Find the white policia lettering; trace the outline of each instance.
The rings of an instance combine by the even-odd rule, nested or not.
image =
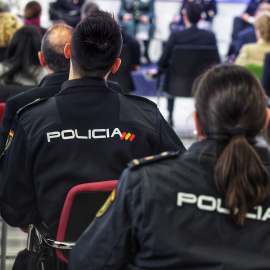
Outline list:
[[[225,214],[229,214],[229,211],[221,206],[223,201],[219,198],[217,198],[205,195],[200,195],[198,196],[194,194],[190,193],[178,192],[177,195],[177,206],[182,207],[184,203],[185,204],[192,204],[196,205],[198,209],[206,211],[216,211],[219,213]],[[247,218],[252,219],[263,221],[265,221],[270,218],[270,208],[267,208],[263,215],[263,208],[262,206],[258,206],[253,208],[254,209],[254,213],[247,213],[246,216]],[[238,209],[235,210],[238,211]]]
[[[79,139],[100,139],[111,138],[115,136],[115,135],[119,135],[119,137],[122,137],[122,134],[118,128],[115,128],[111,134],[109,129],[92,129],[94,130],[89,129],[87,133],[88,134],[80,135],[78,134],[78,130],[76,129],[74,130],[70,129],[61,131],[48,132],[47,135],[47,141],[51,143],[51,139],[60,138],[64,139],[62,140]]]

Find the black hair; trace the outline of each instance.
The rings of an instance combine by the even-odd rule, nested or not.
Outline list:
[[[99,8],[99,6],[94,2],[85,2],[82,7],[81,10],[81,16],[85,17],[89,15],[91,11],[92,12],[94,10],[98,10]]]
[[[71,42],[71,59],[74,71],[83,77],[87,76],[104,77],[109,71],[119,56],[122,48],[122,38],[120,26],[111,13],[99,10],[94,10],[78,24],[74,32]]]
[[[188,19],[189,20],[191,24],[196,25],[199,21],[201,18],[201,14],[202,10],[200,6],[195,3],[191,2],[187,4],[186,8],[186,12]]]
[[[70,65],[70,60],[65,57],[64,52],[65,45],[70,42],[74,29],[66,25],[62,24],[54,24],[51,28],[47,30],[43,37],[41,45],[41,50],[43,53],[45,61],[48,67],[55,72],[69,71]]]
[[[35,66],[40,66],[38,57],[38,53],[40,49],[41,43],[41,34],[39,30],[36,26],[27,25],[22,27],[18,30],[14,34],[8,47],[4,63],[12,67],[0,77],[0,79],[3,79],[5,83],[9,84],[13,83],[14,76],[20,71],[24,76],[33,80],[37,85],[38,83],[34,75],[35,70],[32,71],[28,68]]]
[[[241,225],[244,223],[248,210],[262,202],[269,194],[269,174],[253,146],[255,136],[258,135],[265,125],[266,121],[266,113],[267,103],[264,91],[260,83],[257,79],[250,71],[243,67],[234,65],[222,65],[211,69],[197,79],[194,85],[195,89],[195,106],[197,111],[197,115],[202,134],[209,138],[218,140],[226,138],[228,143],[221,155],[218,158],[215,168],[214,177],[217,187],[226,198],[226,208],[228,208],[232,218],[236,223]]]

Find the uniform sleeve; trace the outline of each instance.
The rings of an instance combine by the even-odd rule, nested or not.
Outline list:
[[[139,186],[131,179],[134,178],[128,169],[123,172],[123,173],[117,187],[115,199],[104,214],[100,217],[96,217],[91,224],[81,236],[76,243],[76,246],[72,249],[69,266],[69,270],[78,270],[121,269],[130,262],[131,262],[136,251],[135,233],[133,228],[132,221],[140,210],[140,205],[135,201],[134,193],[139,193]]]
[[[29,224],[42,221],[39,215],[31,169],[31,159],[28,147],[28,143],[23,130],[18,120],[16,118],[12,127],[12,130],[9,134],[7,145],[9,146],[2,154],[0,160],[0,209],[1,215],[9,225],[17,227],[28,227]]]
[[[158,133],[159,138],[157,153],[160,153],[166,151],[180,151],[180,153],[185,152],[186,150],[182,142],[172,128],[167,122],[162,115],[158,109],[157,113],[158,125],[159,135]]]
[[[151,22],[154,17],[154,0],[150,0],[149,3],[149,9],[147,13],[144,13],[144,15],[148,17],[150,22]]]
[[[0,155],[4,150],[5,146],[8,136],[10,129],[11,129],[14,117],[11,113],[6,102],[5,110],[6,108],[6,111],[2,119],[2,122],[0,130]]]
[[[237,57],[234,63],[234,64],[242,66],[246,66],[248,64],[247,59],[248,61],[248,51],[246,46],[244,45],[241,49],[238,56]]]

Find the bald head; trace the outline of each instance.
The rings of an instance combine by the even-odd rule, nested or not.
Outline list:
[[[70,42],[73,34],[73,29],[66,25],[62,24],[56,24],[46,31],[45,35],[43,37],[41,46],[41,50],[44,56],[44,59],[48,67],[54,72],[60,72],[69,71],[70,65],[70,61],[64,55],[64,48],[66,44]]]

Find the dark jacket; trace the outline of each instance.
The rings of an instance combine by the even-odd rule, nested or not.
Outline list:
[[[237,225],[230,219],[224,206],[224,198],[216,187],[213,176],[216,157],[223,151],[225,145],[209,140],[205,140],[194,144],[185,154],[170,153],[166,156],[158,156],[150,161],[140,160],[141,164],[129,163],[129,169],[124,171],[117,186],[115,199],[106,212],[101,211],[79,239],[71,253],[69,270],[107,270],[125,269],[134,270],[159,269],[220,270],[255,270],[270,269],[269,247],[270,235],[270,197],[263,203],[249,212],[244,226]],[[266,167],[270,171],[270,154],[269,149],[261,147],[255,147]],[[165,159],[155,163],[155,159]]]
[[[16,115],[17,111],[26,105],[30,103],[39,98],[41,99],[55,96],[60,90],[61,86],[64,81],[68,80],[69,74],[68,72],[58,72],[45,76],[37,88],[33,88],[19,94],[8,99],[5,106],[6,112],[2,120],[2,124],[0,130],[0,154],[3,151],[8,137],[8,134],[12,126],[13,120]],[[108,86],[120,93],[122,93],[122,90],[119,84],[115,82],[108,82]]]
[[[166,44],[162,54],[158,62],[158,66],[160,70],[163,70],[169,67],[169,62],[172,56],[173,47],[177,45],[188,45],[197,46],[195,45],[201,46],[199,45],[208,46],[216,46],[216,39],[214,33],[213,33],[209,31],[199,29],[194,25],[184,30],[182,30],[176,31],[172,33],[171,34],[167,43]]]
[[[131,159],[159,153],[166,150],[175,150],[186,151],[180,140],[162,116],[154,103],[142,97],[120,94],[109,88],[103,79],[91,78],[83,78],[66,81],[62,86],[61,90],[55,97],[28,105],[17,114],[8,141],[6,148],[0,160],[0,209],[2,217],[12,226],[24,227],[31,223],[43,221],[47,224],[51,233],[56,234],[59,219],[66,195],[71,188],[78,184],[118,179],[122,171]]]

